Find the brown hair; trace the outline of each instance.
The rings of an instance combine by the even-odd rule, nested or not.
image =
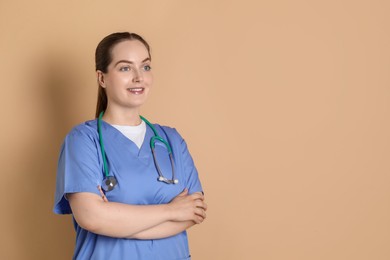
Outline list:
[[[119,43],[123,41],[130,40],[137,40],[144,44],[148,52],[150,59],[151,59],[150,51],[150,47],[148,43],[139,35],[135,33],[123,32],[118,32],[109,35],[102,39],[98,45],[96,49],[95,55],[95,59],[96,71],[99,70],[104,73],[107,73],[107,69],[109,65],[112,61],[112,57],[111,52],[114,46]],[[107,102],[108,102],[106,93],[104,88],[98,83],[98,94],[96,110],[96,118],[103,111],[107,108]]]

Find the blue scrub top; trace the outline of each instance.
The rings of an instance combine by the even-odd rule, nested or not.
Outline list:
[[[192,193],[202,191],[196,168],[184,140],[175,129],[155,124],[158,133],[171,145],[175,164],[175,173],[179,184],[168,184],[157,181],[158,176],[153,159],[150,146],[150,140],[154,135],[152,129],[148,126],[143,144],[139,150],[135,144],[116,129],[102,120],[102,132],[109,170],[109,174],[117,178],[118,183],[114,190],[106,193],[108,201],[137,205],[164,204],[168,203],[186,188]],[[101,184],[104,177],[103,164],[97,128],[97,120],[91,120],[77,126],[67,135],[61,149],[57,172],[54,212],[58,214],[72,214],[71,208],[64,194],[78,192],[91,192],[100,196],[97,186]],[[187,236],[185,231],[177,235],[162,239],[152,240],[125,239],[104,236],[92,233],[82,228],[74,221],[76,233],[76,245],[73,259],[159,259],[163,260],[190,259]],[[165,146],[157,143],[155,148],[159,165],[165,177],[171,179],[171,166]]]

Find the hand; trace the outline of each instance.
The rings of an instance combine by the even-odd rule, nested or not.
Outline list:
[[[197,224],[202,223],[206,217],[207,204],[204,201],[204,195],[201,193],[195,193],[188,196],[188,190],[186,189],[173,199],[168,205],[171,212],[172,220],[175,221],[193,221]]]

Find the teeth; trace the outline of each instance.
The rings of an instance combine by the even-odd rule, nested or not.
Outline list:
[[[133,91],[137,91],[135,92],[141,91],[144,89],[142,88],[131,88],[128,90]]]

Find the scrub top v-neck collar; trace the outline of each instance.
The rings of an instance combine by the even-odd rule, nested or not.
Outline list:
[[[146,131],[145,135],[144,140],[140,148],[132,141],[124,135],[117,129],[108,123],[102,120],[102,129],[103,141],[105,146],[126,146],[132,154],[140,159],[150,159],[151,155],[150,141],[154,134],[151,128],[146,123]],[[97,119],[96,122],[97,124]]]

